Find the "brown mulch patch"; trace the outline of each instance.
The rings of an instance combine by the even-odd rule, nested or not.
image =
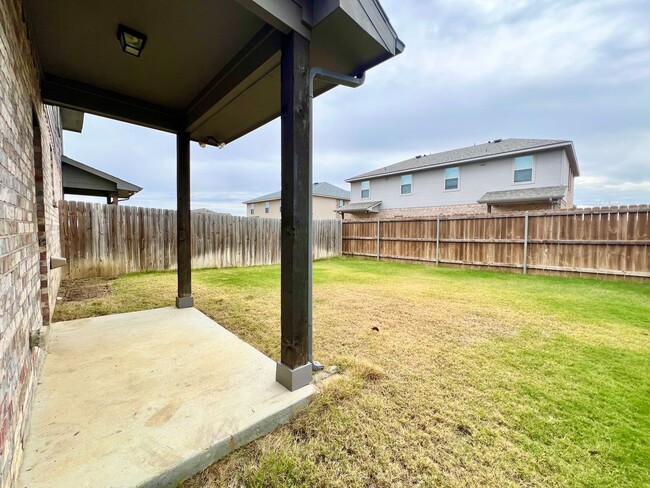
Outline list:
[[[110,293],[110,282],[114,279],[110,278],[104,278],[98,277],[99,278],[64,279],[61,283],[58,296],[64,303],[69,302],[78,301],[106,296]]]

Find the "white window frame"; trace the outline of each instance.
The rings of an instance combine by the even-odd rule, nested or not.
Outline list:
[[[363,199],[367,199],[366,200],[370,199],[370,180],[366,180],[361,182],[361,193],[360,191],[361,197],[359,198]],[[364,188],[364,183],[367,183],[367,189],[368,195],[365,197],[363,196]]]
[[[254,215],[255,213],[255,205],[256,204],[252,203],[250,205],[250,215]]]
[[[447,192],[460,191],[461,185],[461,170],[460,166],[454,166],[450,167],[444,168],[443,181],[443,191]],[[456,179],[458,180],[457,187],[455,188],[447,189],[446,181],[449,179]],[[451,169],[457,169],[458,171],[458,176],[455,178],[447,178],[447,171]]]
[[[535,183],[536,173],[536,155],[526,155],[524,156],[514,157],[512,161],[512,185],[520,185],[531,184]],[[528,181],[515,181],[515,174],[517,170],[516,167],[516,160],[523,157],[528,157],[532,158],[531,175],[531,179]]]
[[[268,202],[265,202],[265,214],[269,214],[270,212],[270,202],[266,201]]]
[[[401,176],[400,185],[400,195],[403,196],[408,196],[413,194],[413,177],[412,173],[407,175],[403,175]],[[406,193],[403,191],[403,187],[407,185],[411,186],[410,187],[410,191]],[[404,183],[404,179],[405,177],[409,177],[410,179],[410,183]]]
[[[344,206],[345,204],[345,200],[341,199],[337,200],[337,207],[340,208]]]

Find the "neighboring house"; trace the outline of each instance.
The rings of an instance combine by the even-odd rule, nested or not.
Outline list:
[[[63,188],[64,195],[79,195],[105,197],[108,204],[118,205],[119,200],[127,200],[136,193],[143,189],[138,186],[99,170],[72,159],[66,156],[62,156],[62,166]]]
[[[313,198],[312,211],[313,219],[326,219],[341,218],[341,214],[335,212],[350,202],[350,192],[326,182],[317,182],[313,184]],[[247,216],[256,216],[268,218],[281,218],[281,192],[279,191],[265,195],[243,202],[246,206],[246,212]]]
[[[419,156],[350,178],[346,181],[351,183],[351,202],[337,212],[357,218],[397,218],[401,217],[536,210],[573,207],[574,178],[580,174],[573,142],[564,140],[520,139],[498,139],[484,144],[428,155]]]

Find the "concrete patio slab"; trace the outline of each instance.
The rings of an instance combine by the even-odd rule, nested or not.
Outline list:
[[[158,487],[173,486],[244,444],[274,429],[307,404],[315,391],[313,384],[291,393],[275,381],[275,362],[235,336],[195,309],[165,308],[57,323],[52,326],[52,336],[37,392],[18,486],[31,488],[110,487]]]

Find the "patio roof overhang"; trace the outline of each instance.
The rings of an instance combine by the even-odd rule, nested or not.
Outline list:
[[[379,207],[382,202],[380,201],[372,201],[368,202],[349,203],[346,205],[335,210],[335,212],[340,213],[375,213],[379,212]]]
[[[500,205],[526,203],[545,202],[559,200],[565,197],[567,192],[567,186],[554,186],[550,187],[529,188],[509,190],[493,191],[485,193],[477,202],[481,204],[496,205]]]
[[[281,115],[282,214],[281,225],[281,357],[276,370],[276,380],[292,391],[310,383],[312,368],[318,366],[311,353],[312,303],[312,165],[311,146],[312,98],[335,86],[313,78],[312,67],[331,71],[329,79],[351,86],[360,86],[366,71],[405,49],[377,0],[197,0],[153,2],[122,0],[25,0],[27,21],[41,77],[41,97],[44,103],[175,133],[177,142],[177,209],[176,230],[178,293],[175,304],[179,308],[192,307],[191,274],[190,140],[221,147]],[[146,42],[138,57],[127,54],[119,40],[119,26],[124,26]]]
[[[69,194],[104,197],[110,199],[112,203],[117,203],[118,199],[128,199],[143,188],[102,171],[63,155],[62,158],[62,177],[64,194]]]
[[[282,0],[194,0],[186,2],[132,2],[128,0],[66,0],[52,1],[26,0],[28,22],[42,76],[41,90],[44,102],[62,107],[172,132],[188,132],[191,140],[214,145],[231,142],[280,115],[280,63],[281,35],[293,31],[310,40],[311,65],[355,76],[402,51],[403,47],[377,0]],[[148,40],[139,58],[123,52],[116,37],[118,24],[123,24],[145,34]],[[316,80],[314,94],[319,95],[334,86]]]

